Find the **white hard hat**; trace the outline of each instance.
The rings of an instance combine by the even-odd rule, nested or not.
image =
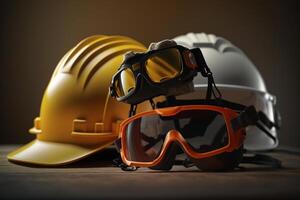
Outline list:
[[[227,40],[221,37],[218,37],[212,34],[200,33],[190,33],[173,38],[177,43],[188,48],[200,48],[202,52],[206,62],[213,74],[215,82],[221,92],[224,99],[239,103],[246,105],[254,105],[256,109],[265,113],[270,119],[276,123],[279,121],[279,117],[278,112],[274,109],[276,102],[276,97],[268,93],[263,78],[255,66],[242,51]],[[278,142],[276,128],[274,127],[269,131],[276,139],[275,141],[264,133],[264,132],[255,126],[251,126],[247,128],[247,136],[245,142],[245,148],[249,150],[268,150],[273,149],[278,146]],[[207,81],[200,74],[194,78],[194,84],[195,92],[180,97],[184,98],[204,98],[203,94],[207,87]]]

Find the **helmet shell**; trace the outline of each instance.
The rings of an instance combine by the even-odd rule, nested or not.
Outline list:
[[[200,48],[207,63],[213,74],[215,81],[222,94],[223,98],[228,100],[246,105],[254,105],[256,109],[262,111],[274,122],[274,107],[276,103],[276,97],[268,93],[264,80],[254,64],[250,60],[243,52],[243,51],[224,38],[216,36],[212,34],[200,33],[189,33],[173,38],[177,43],[188,48]],[[279,143],[275,143],[272,139],[265,135],[263,131],[254,126],[247,127],[247,135],[244,147],[249,150],[266,150],[276,148]],[[199,73],[194,79],[194,84],[195,92],[186,95],[182,95],[181,98],[204,98],[205,91],[207,86],[207,80],[202,77]],[[277,137],[276,129],[272,127],[271,132],[273,136]]]
[[[109,86],[113,75],[121,64],[125,53],[129,51],[145,51],[146,49],[144,45],[130,38],[122,36],[111,36],[97,35],[86,38],[65,54],[58,64],[44,93],[41,105],[40,114],[34,121],[34,127],[30,129],[30,133],[35,134],[37,138],[33,141],[8,155],[8,159],[12,161],[43,165],[60,165],[72,162],[82,158],[100,150],[112,144],[118,137],[118,124],[128,116],[129,106],[123,103],[120,103],[110,97],[109,90]]]

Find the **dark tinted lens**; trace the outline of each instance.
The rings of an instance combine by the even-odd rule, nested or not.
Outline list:
[[[166,134],[173,129],[178,130],[189,144],[192,146],[195,151],[200,153],[207,152],[226,146],[228,143],[228,137],[226,125],[222,114],[213,111],[203,110],[190,110],[188,111],[183,111],[175,116],[169,117],[164,117],[157,115],[151,115],[140,118],[128,124],[126,128],[127,158],[132,161],[137,161],[142,162],[153,161],[160,154]]]
[[[178,114],[176,118],[178,121],[179,127],[179,131],[185,139],[194,149],[196,151],[200,153],[207,152],[221,148],[228,144],[228,135],[227,130],[226,123],[222,114],[221,113],[209,110],[191,110],[187,111],[184,111]]]

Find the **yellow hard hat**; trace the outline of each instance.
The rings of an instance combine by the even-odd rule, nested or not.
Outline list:
[[[34,127],[29,130],[30,133],[35,134],[37,138],[33,141],[18,149],[12,152],[7,156],[10,161],[51,166],[67,164],[87,156],[104,148],[112,144],[118,138],[118,125],[122,119],[127,118],[129,109],[127,104],[117,102],[110,97],[108,89],[113,75],[121,64],[125,53],[129,51],[145,51],[146,49],[144,45],[130,38],[122,36],[108,36],[98,35],[86,38],[68,52],[61,60],[58,64],[53,74],[43,97],[40,113],[40,117],[34,118]],[[143,105],[138,107],[143,110]]]

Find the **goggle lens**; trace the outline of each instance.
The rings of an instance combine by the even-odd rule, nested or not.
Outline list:
[[[183,137],[193,150],[198,153],[204,153],[219,149],[226,146],[229,142],[229,140],[226,123],[222,114],[218,112],[209,110],[189,110],[185,111],[182,111],[174,116],[168,117],[164,117],[157,114],[143,116],[131,122],[125,127],[126,133],[125,139],[127,148],[126,156],[129,160],[139,162],[147,162],[155,160],[159,155],[162,149],[165,137],[170,130],[177,130]]]
[[[162,51],[158,51],[158,52],[153,54],[146,60],[145,65],[147,75],[148,75],[153,82],[160,83],[168,80],[173,78],[177,76],[181,73],[182,69],[182,66],[181,55],[178,49],[173,48]]]
[[[114,85],[115,90],[118,97],[126,96],[130,91],[134,90],[136,86],[136,82],[135,77],[131,69],[129,68],[125,68],[127,69],[122,70],[119,75],[117,79],[115,80]]]

